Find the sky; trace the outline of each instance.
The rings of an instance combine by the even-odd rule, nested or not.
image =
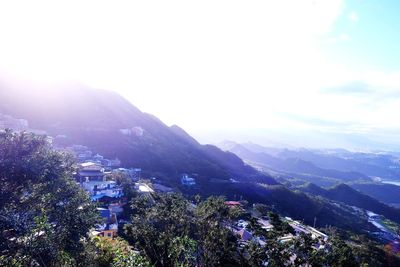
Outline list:
[[[0,1],[0,69],[39,80],[55,81],[72,79],[100,88],[117,91],[143,111],[154,114],[169,125],[177,124],[204,142],[230,138],[242,140],[273,133],[275,137],[284,134],[296,137],[307,135],[310,140],[316,134],[328,135],[331,141],[339,135],[352,135],[400,144],[400,122],[397,117],[400,101],[400,20],[398,16],[400,2],[393,0],[345,0],[207,1]]]

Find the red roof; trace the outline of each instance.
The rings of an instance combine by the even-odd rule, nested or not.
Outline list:
[[[237,201],[226,201],[225,204],[229,206],[241,206],[241,203]]]

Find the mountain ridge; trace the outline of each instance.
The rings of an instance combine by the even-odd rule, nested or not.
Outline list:
[[[222,151],[212,146],[203,146],[178,126],[169,127],[153,115],[142,112],[123,97],[112,91],[94,89],[84,85],[72,83],[59,85],[46,85],[42,88],[40,84],[31,84],[27,82],[14,82],[0,80],[0,113],[8,114],[18,118],[27,119],[32,128],[44,130],[53,136],[62,135],[67,135],[66,144],[79,144],[88,146],[96,152],[110,158],[118,157],[126,167],[136,166],[148,171],[148,175],[157,174],[164,175],[168,182],[178,185],[180,173],[195,173],[206,179],[217,178],[222,179],[237,178],[247,180],[255,179],[262,180],[266,183],[278,184],[273,178],[258,172],[246,164],[238,157],[231,153]],[[136,127],[144,131],[140,134],[124,134],[124,129],[132,129]]]

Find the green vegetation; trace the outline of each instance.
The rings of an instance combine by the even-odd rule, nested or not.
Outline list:
[[[386,253],[381,246],[367,239],[355,235],[347,241],[335,232],[330,232],[331,238],[327,242],[320,239],[313,239],[310,235],[302,234],[285,242],[280,239],[285,236],[295,233],[294,229],[276,213],[269,211],[268,205],[260,204],[254,205],[254,212],[262,213],[267,216],[274,229],[267,231],[262,228],[258,220],[242,210],[226,207],[224,197],[211,197],[202,201],[196,198],[197,206],[178,194],[154,194],[150,196],[137,196],[131,201],[132,223],[125,226],[125,237],[130,243],[147,257],[154,266],[261,266],[267,262],[272,266],[298,266],[302,265],[321,266],[394,266],[399,263],[398,259],[390,253],[392,262],[388,262]],[[246,242],[242,240],[230,229],[238,218],[247,218],[249,223],[247,229],[253,233],[254,238]]]
[[[66,155],[53,151],[48,144],[44,137],[35,136],[31,134],[18,134],[7,131],[0,133],[0,223],[1,233],[0,237],[1,265],[19,265],[24,266],[34,264],[44,266],[51,266],[60,261],[68,261],[78,258],[84,247],[81,241],[87,234],[97,219],[95,209],[86,193],[72,180],[73,161]]]
[[[345,184],[340,184],[327,190],[317,186],[313,184],[309,184],[306,186],[301,188],[302,191],[315,195],[317,195],[337,202],[341,202],[347,204],[345,205],[354,206],[371,211],[384,216],[389,219],[394,221],[400,224],[400,209],[390,207],[369,196],[365,195],[358,191]]]
[[[236,250],[236,239],[230,231],[225,227],[224,222],[235,216],[235,211],[231,211],[224,203],[224,199],[220,197],[213,197],[201,202],[195,207],[180,195],[172,194],[165,195],[155,195],[154,198],[146,197],[138,197],[132,200],[131,206],[133,211],[132,218],[132,223],[125,227],[125,232],[127,239],[136,247],[142,250],[155,266],[195,266],[197,262],[202,266],[220,266],[228,265],[232,266],[235,264]]]
[[[85,242],[85,249],[84,254],[81,258],[82,261],[78,263],[79,266],[83,266],[116,267],[129,267],[133,266],[138,267],[151,267],[152,265],[143,257],[136,251],[134,251],[130,245],[124,240],[119,238],[113,239],[102,237],[95,237]]]
[[[398,258],[369,239],[352,234],[347,239],[334,232],[328,233],[330,237],[327,241],[301,234],[293,238],[294,229],[276,213],[272,211],[280,193],[288,197],[287,190],[280,187],[259,186],[264,190],[271,190],[269,205],[256,203],[251,209],[246,201],[241,201],[243,208],[226,206],[224,197],[211,196],[202,200],[200,196],[195,196],[193,202],[179,194],[139,194],[133,190],[134,184],[124,176],[111,177],[124,187],[125,196],[132,200],[124,212],[130,221],[120,233],[122,238],[112,239],[100,237],[90,237],[89,233],[98,221],[98,216],[95,207],[87,195],[72,178],[74,170],[74,162],[69,156],[53,150],[44,137],[23,133],[14,133],[6,131],[0,133],[0,247],[0,266],[91,266],[95,267],[138,266],[146,267],[155,266],[245,266],[262,266],[266,263],[270,266],[297,266],[301,265],[322,266],[395,266],[399,264]],[[238,234],[242,230],[235,229],[235,224],[241,218],[249,223],[247,230],[253,235],[246,238]],[[267,218],[273,226],[272,230],[265,230],[253,214]],[[294,199],[307,199],[306,194],[292,193]]]

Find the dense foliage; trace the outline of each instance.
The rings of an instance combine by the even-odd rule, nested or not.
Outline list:
[[[1,254],[0,259],[1,265],[18,265],[23,266],[30,265],[51,266],[60,261],[68,261],[73,258],[78,258],[84,247],[81,240],[86,237],[90,229],[97,220],[96,211],[88,196],[72,179],[73,161],[66,155],[53,151],[44,137],[24,133],[19,134],[6,131],[0,133],[0,250]]]
[[[155,266],[235,266],[236,260],[236,239],[233,235],[225,226],[225,221],[236,216],[235,211],[228,209],[224,202],[223,198],[212,197],[203,202],[199,203],[197,207],[191,204],[180,195],[172,194],[166,195],[158,195],[154,197],[138,197],[132,200],[132,223],[126,226],[126,232],[127,238],[134,246],[143,250],[147,257],[151,259]]]
[[[132,222],[125,226],[126,239],[147,257],[154,266],[262,266],[267,263],[271,266],[395,266],[400,261],[394,256],[390,256],[393,262],[388,262],[389,252],[385,252],[379,245],[369,240],[354,239],[346,241],[335,232],[330,232],[331,238],[327,241],[304,234],[285,242],[280,241],[282,237],[295,233],[294,229],[276,213],[270,211],[268,206],[260,204],[254,206],[254,212],[268,218],[273,226],[273,230],[267,231],[261,226],[258,220],[243,210],[235,208],[229,208],[225,205],[223,197],[211,197],[203,201],[198,198],[192,202],[177,194],[154,194],[150,195],[135,196],[131,203]],[[253,239],[245,242],[235,235],[232,228],[238,218],[246,218],[249,222],[247,229],[253,233]]]

